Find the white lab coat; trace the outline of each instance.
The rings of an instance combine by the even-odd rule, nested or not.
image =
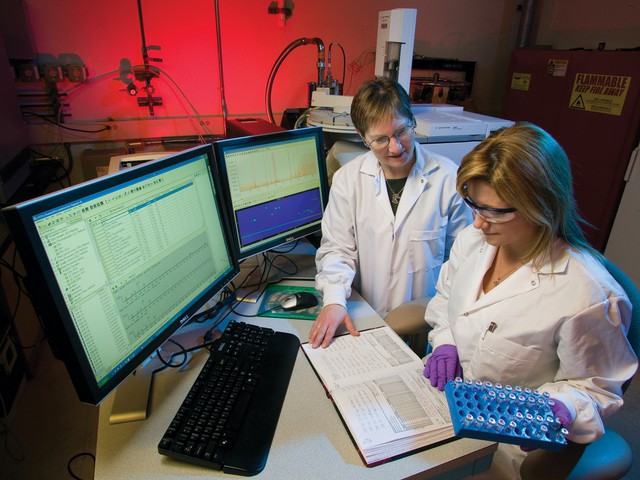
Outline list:
[[[345,306],[352,287],[382,316],[406,301],[427,296],[433,296],[440,268],[448,256],[456,234],[472,221],[471,213],[455,189],[455,182],[457,167],[451,160],[430,152],[416,143],[416,161],[409,174],[395,217],[390,206],[384,174],[374,154],[369,152],[357,157],[339,169],[334,175],[328,204],[322,220],[322,240],[316,256],[316,288],[323,294],[323,305],[338,304]]]
[[[604,433],[602,419],[612,414],[622,406],[621,385],[636,372],[637,360],[626,338],[630,320],[631,305],[623,290],[598,261],[589,255],[568,248],[560,241],[557,246],[555,264],[547,262],[536,269],[531,262],[523,266],[484,296],[478,298],[483,278],[495,255],[496,248],[487,244],[481,231],[471,227],[460,233],[452,249],[449,261],[442,268],[437,288],[438,292],[428,305],[425,318],[433,328],[428,337],[434,349],[443,344],[453,344],[457,346],[464,377],[540,389],[563,401],[576,417],[570,428],[568,438],[578,443],[592,442]],[[496,325],[493,332],[488,330],[492,321]]]

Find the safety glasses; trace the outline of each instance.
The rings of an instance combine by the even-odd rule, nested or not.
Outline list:
[[[508,222],[515,217],[516,208],[502,208],[482,207],[475,204],[466,194],[463,198],[468,207],[471,209],[474,214],[479,216],[487,222],[496,224]]]

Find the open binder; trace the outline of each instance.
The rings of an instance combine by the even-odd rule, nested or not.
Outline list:
[[[365,465],[371,467],[441,443],[454,438],[454,431],[445,394],[432,387],[423,374],[424,365],[421,360],[389,326],[383,326],[360,332],[360,336],[345,335],[336,337],[328,348],[313,349],[309,343],[302,344],[303,350],[338,412]]]

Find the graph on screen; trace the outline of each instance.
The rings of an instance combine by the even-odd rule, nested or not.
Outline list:
[[[328,197],[328,185],[324,152],[324,142],[321,127],[307,127],[251,136],[227,138],[214,142],[216,164],[219,168],[231,214],[231,226],[234,234],[237,259],[242,260],[320,231],[322,217]]]
[[[234,209],[240,209],[261,203],[297,192],[319,188],[318,169],[316,157],[316,146],[313,139],[300,139],[292,145],[291,141],[276,143],[258,148],[242,148],[226,152],[227,170]]]

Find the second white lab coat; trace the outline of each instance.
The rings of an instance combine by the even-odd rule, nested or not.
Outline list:
[[[395,217],[390,206],[384,174],[375,155],[368,152],[354,159],[339,169],[334,175],[328,204],[322,220],[322,240],[316,256],[316,287],[323,295],[323,305],[338,304],[345,306],[353,286],[382,317],[405,301],[435,295],[435,286],[441,266],[448,257],[455,235],[472,221],[471,213],[456,191],[455,182],[457,167],[452,161],[440,155],[431,153],[416,143],[416,161],[408,177]]]
[[[631,305],[623,290],[600,263],[591,256],[568,248],[561,242],[557,245],[554,263],[546,262],[537,268],[531,262],[523,266],[485,295],[478,297],[483,278],[495,255],[496,248],[487,244],[481,231],[469,227],[459,235],[452,249],[449,261],[443,266],[438,283],[437,294],[428,304],[425,319],[433,328],[428,337],[434,349],[443,344],[453,344],[457,346],[464,377],[540,389],[563,401],[576,415],[567,438],[578,443],[592,442],[603,434],[602,419],[614,413],[622,406],[621,385],[636,372],[637,360],[626,337],[629,328]]]

